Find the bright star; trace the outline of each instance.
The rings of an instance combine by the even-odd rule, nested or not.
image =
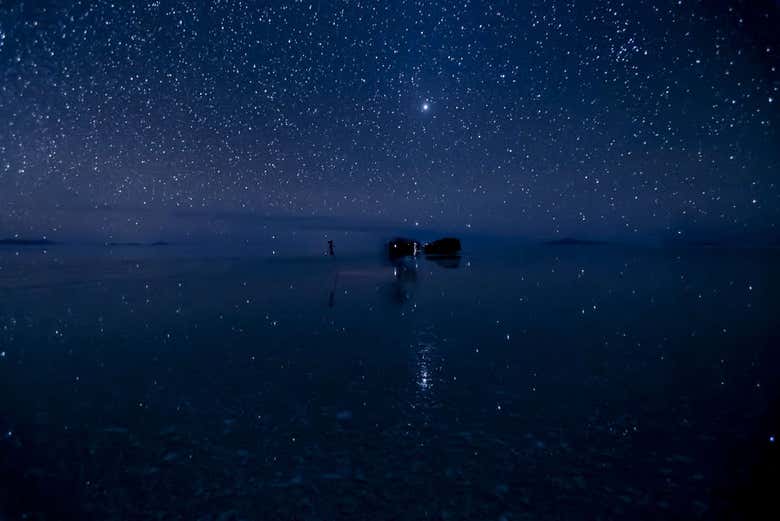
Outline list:
[[[423,112],[427,112],[430,108],[430,107],[429,103],[425,102],[422,105],[422,110]]]

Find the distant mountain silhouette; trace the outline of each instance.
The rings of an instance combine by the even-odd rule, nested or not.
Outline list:
[[[12,245],[23,246],[46,245],[52,245],[57,243],[47,239],[37,239],[15,238],[7,238],[5,239],[0,239],[0,245]]]
[[[688,244],[689,246],[708,247],[719,246],[719,243],[714,241],[702,240],[697,240],[695,241],[689,241]]]
[[[130,242],[110,242],[106,243],[106,246],[113,247],[150,247],[167,246],[171,244],[164,241],[157,241],[152,243]]]
[[[577,239],[568,237],[570,238],[565,238],[546,241],[545,240],[544,244],[551,245],[599,245],[608,244],[604,241],[590,240]]]

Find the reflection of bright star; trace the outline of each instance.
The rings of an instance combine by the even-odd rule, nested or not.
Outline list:
[[[430,107],[429,103],[425,102],[422,106],[422,110],[423,112],[427,112],[430,108]]]

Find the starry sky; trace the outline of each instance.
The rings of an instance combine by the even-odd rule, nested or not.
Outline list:
[[[0,1],[0,236],[94,237],[120,239],[171,238],[220,220],[220,233],[231,233],[231,223],[282,219],[439,229],[455,233],[490,232],[535,237],[761,236],[776,242],[780,204],[780,71],[780,3],[776,0],[651,2],[600,0],[556,1],[290,1],[286,2],[90,1]]]

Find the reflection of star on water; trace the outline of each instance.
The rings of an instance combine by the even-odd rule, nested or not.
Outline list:
[[[430,371],[432,344],[420,342],[417,347],[417,384],[420,390],[424,392],[430,391],[431,386]]]
[[[420,376],[418,384],[422,390],[427,390],[429,386],[429,382],[427,369],[423,368],[420,373]]]
[[[428,326],[422,328],[415,332],[416,337],[414,343],[410,344],[414,357],[414,382],[415,390],[412,404],[415,409],[420,407],[425,411],[436,407],[438,403],[437,395],[440,391],[440,385],[443,381],[443,358],[440,351],[442,340],[436,333],[433,327]]]

